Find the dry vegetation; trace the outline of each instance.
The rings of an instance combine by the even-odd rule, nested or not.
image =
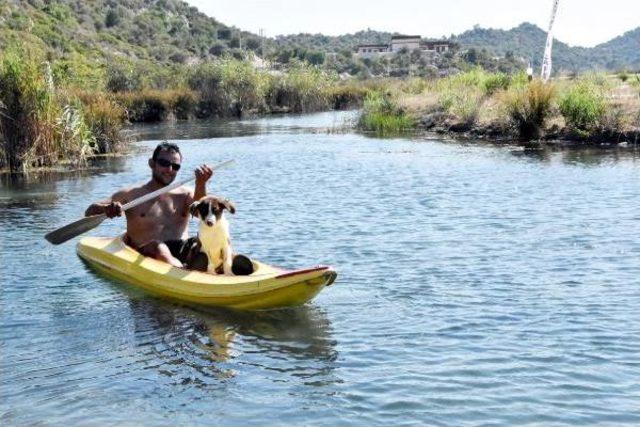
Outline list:
[[[399,122],[404,129],[409,121],[416,127],[440,131],[463,132],[479,135],[488,134],[505,137],[518,137],[524,140],[538,139],[552,136],[587,141],[611,138],[616,142],[628,134],[638,134],[640,123],[640,78],[636,75],[622,77],[599,74],[587,74],[572,78],[557,79],[545,84],[535,78],[530,83],[524,74],[507,75],[500,73],[489,73],[478,68],[470,71],[438,80],[413,79],[405,82],[389,82],[381,88],[374,88],[385,96],[385,103],[367,103],[360,121],[362,129],[374,130],[380,127],[389,132],[388,124],[393,123],[386,115],[393,115],[404,118]],[[387,126],[377,126],[376,121],[385,122]]]

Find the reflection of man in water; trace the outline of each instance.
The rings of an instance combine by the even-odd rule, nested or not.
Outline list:
[[[214,172],[206,165],[202,165],[195,170],[196,181],[194,190],[184,186],[180,187],[126,211],[127,229],[125,242],[146,256],[152,257],[178,267],[182,267],[185,260],[183,255],[187,252],[183,250],[186,243],[189,219],[189,208],[190,204],[206,195],[206,184]],[[132,200],[171,184],[175,179],[181,166],[182,156],[177,145],[165,142],[157,146],[148,162],[152,175],[151,179],[142,186],[125,188],[116,192],[108,199],[94,203],[86,210],[85,215],[105,214],[110,218],[122,215],[122,205]]]

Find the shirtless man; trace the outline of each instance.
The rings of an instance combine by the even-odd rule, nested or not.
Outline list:
[[[196,181],[195,191],[183,186],[155,198],[125,212],[127,223],[125,242],[144,255],[152,257],[178,267],[183,267],[187,251],[188,239],[189,207],[191,203],[206,195],[206,184],[213,174],[212,170],[205,164],[195,170]],[[85,216],[105,213],[110,218],[123,215],[122,205],[132,200],[171,184],[174,180],[181,165],[182,156],[177,145],[165,142],[157,146],[148,164],[152,171],[152,179],[142,186],[126,188],[115,193],[108,199],[94,203],[85,211]]]

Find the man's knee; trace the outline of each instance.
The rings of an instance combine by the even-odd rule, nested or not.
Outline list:
[[[140,252],[144,255],[150,257],[162,257],[171,256],[171,253],[167,245],[163,242],[154,240],[148,243],[141,248]]]

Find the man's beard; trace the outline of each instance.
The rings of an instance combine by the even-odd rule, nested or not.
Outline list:
[[[171,176],[173,177],[168,177],[164,176],[160,173],[155,173],[154,171],[153,177],[154,181],[164,186],[166,186],[170,184],[174,181],[175,177],[175,175]]]

